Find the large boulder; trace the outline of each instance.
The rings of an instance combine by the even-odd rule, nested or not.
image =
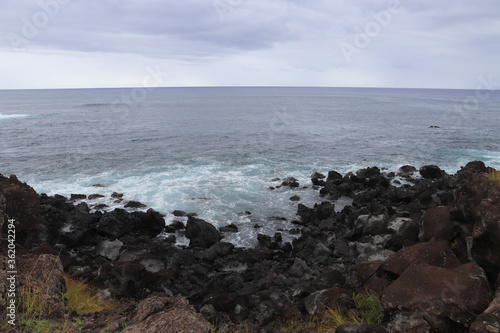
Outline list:
[[[423,263],[437,267],[450,268],[456,267],[461,264],[446,242],[442,241],[433,240],[425,243],[419,243],[402,249],[397,252],[382,265],[381,269],[390,276],[396,277],[404,273],[407,268],[418,263]]]
[[[422,218],[421,241],[428,241],[434,238],[440,240],[451,241],[455,236],[455,225],[450,214],[450,212],[454,210],[454,207],[448,206],[440,206],[438,207],[432,207],[427,210],[424,214]]]
[[[36,229],[40,218],[40,203],[37,194],[34,189],[26,184],[21,182],[13,175],[7,178],[0,174],[0,225],[2,233],[6,232],[9,218],[15,220],[15,228],[17,241],[25,241],[28,236]]]
[[[419,170],[420,175],[425,179],[438,179],[443,178],[446,174],[444,171],[437,166],[433,165],[428,165],[421,167]]]
[[[490,184],[484,173],[480,173],[471,175],[467,182],[457,189],[456,194],[456,207],[461,210],[466,219],[473,225],[472,234],[473,239],[472,252],[472,256],[480,265],[491,268],[493,274],[500,272],[500,251],[497,250],[500,246],[500,187],[496,184]]]
[[[422,313],[433,329],[442,329],[449,321],[465,326],[469,326],[478,314],[482,313],[488,306],[492,298],[492,294],[484,270],[475,263],[470,263],[456,267],[452,269],[433,266],[423,263],[414,263],[400,277],[384,290],[381,296],[382,304],[386,310],[391,311],[409,310]]]
[[[141,333],[145,332],[152,333],[207,333],[212,332],[213,327],[208,321],[204,319],[202,315],[196,312],[194,308],[186,299],[179,297],[170,297],[153,295],[139,303],[135,316],[131,325],[121,332],[126,333]]]
[[[218,230],[211,224],[201,219],[193,217],[189,217],[186,227],[185,233],[186,237],[190,239],[190,247],[195,247],[208,248],[221,240],[221,236]]]

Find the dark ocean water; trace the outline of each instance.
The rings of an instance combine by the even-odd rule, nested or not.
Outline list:
[[[449,172],[455,172],[469,161],[478,159],[495,168],[500,168],[500,92],[496,91],[342,88],[172,88],[138,89],[42,90],[0,91],[0,174],[15,174],[38,191],[50,194],[97,193],[108,195],[114,191],[124,193],[127,199],[138,200],[164,213],[177,209],[193,212],[218,226],[235,223],[244,231],[229,240],[241,245],[253,245],[256,232],[252,226],[257,223],[264,227],[258,231],[273,234],[276,229],[291,229],[297,204],[290,201],[289,197],[297,193],[307,205],[320,200],[312,189],[287,189],[269,190],[272,178],[294,176],[304,185],[310,185],[309,176],[316,171],[325,173],[333,169],[343,173],[374,165],[394,171],[404,164],[416,165],[436,164]],[[287,221],[270,221],[269,216],[285,217]],[[91,187],[95,183],[107,184],[105,188]],[[237,213],[251,211],[251,216],[242,216]]]

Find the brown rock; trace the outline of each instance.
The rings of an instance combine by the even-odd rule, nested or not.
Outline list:
[[[496,272],[500,271],[500,251],[497,250],[500,246],[500,186],[494,184],[490,184],[484,174],[473,174],[466,183],[456,190],[456,205],[462,212],[466,219],[473,223],[472,238],[473,236],[472,255],[480,265],[493,267]]]
[[[455,226],[452,220],[450,213],[455,208],[450,206],[439,206],[430,208],[425,212],[422,218],[422,227],[420,239],[425,242],[435,238],[439,240],[443,240],[448,241],[454,239],[454,232]]]
[[[452,268],[461,264],[455,255],[448,246],[447,242],[443,241],[432,240],[432,241],[424,243],[419,243],[402,249],[397,252],[382,265],[381,269],[390,274],[400,275],[411,265],[418,263],[423,263],[434,266],[446,268]]]
[[[361,281],[364,282],[368,281],[375,273],[384,262],[382,261],[360,261],[355,264],[354,269]]]
[[[204,319],[202,315],[196,312],[186,299],[179,297],[152,296],[139,303],[136,314],[132,322],[134,323],[121,332],[126,333],[209,333],[212,329],[212,325]]]
[[[498,288],[494,299],[485,311],[475,319],[470,328],[470,333],[484,333],[482,332],[499,333],[500,331],[500,288]]]
[[[385,289],[381,296],[383,306],[387,309],[404,309],[422,312],[426,317],[433,318],[430,322],[437,323],[444,319],[468,326],[477,315],[484,311],[492,299],[492,295],[484,270],[475,263],[470,263],[451,269],[433,266],[421,263],[414,263],[395,281]]]

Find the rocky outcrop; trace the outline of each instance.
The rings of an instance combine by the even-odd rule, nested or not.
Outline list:
[[[245,323],[255,328],[269,326],[277,317],[322,315],[329,306],[354,307],[353,294],[369,288],[381,295],[385,317],[382,326],[351,325],[340,327],[339,331],[385,330],[395,332],[420,332],[443,331],[445,327],[460,330],[469,328],[476,331],[494,328],[498,308],[492,300],[498,277],[498,188],[488,183],[483,174],[484,164],[473,162],[454,175],[448,175],[438,167],[428,166],[420,169],[421,177],[415,177],[416,168],[405,166],[397,176],[372,167],[343,175],[331,170],[327,177],[318,173],[311,175],[311,180],[319,190],[318,203],[313,206],[298,204],[297,235],[291,243],[284,243],[283,230],[272,235],[258,235],[258,247],[244,250],[222,240],[221,232],[208,222],[181,211],[175,211],[173,215],[187,218],[186,226],[178,221],[167,227],[167,231],[183,233],[190,239],[189,247],[175,246],[171,241],[156,237],[166,228],[162,214],[151,209],[146,212],[131,212],[121,209],[108,212],[91,212],[86,203],[57,196],[40,196],[36,229],[29,250],[39,253],[58,253],[68,273],[85,279],[98,288],[109,292],[113,297],[142,299],[139,311],[134,307],[119,309],[119,313],[106,313],[112,318],[127,318],[129,331],[158,330],[178,324],[173,318],[192,316],[196,330],[210,329],[193,310],[201,312],[211,323],[229,322]],[[336,200],[347,198],[353,203],[340,209]],[[237,227],[230,225],[220,230],[224,232],[239,232]],[[287,178],[285,186],[295,186],[295,180]],[[103,331],[108,325],[99,325]],[[97,314],[96,320],[104,320]]]
[[[185,233],[186,237],[190,239],[190,247],[198,247],[207,248],[220,241],[221,236],[218,230],[211,224],[201,219],[193,217],[189,217],[187,223]]]
[[[13,174],[8,179],[0,173],[0,228],[2,233],[6,233],[7,223],[8,219],[15,219],[17,242],[29,241],[32,233],[36,230],[40,216],[40,205],[37,193],[29,186],[25,183],[20,182]]]

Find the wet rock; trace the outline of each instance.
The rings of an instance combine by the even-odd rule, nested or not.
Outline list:
[[[211,224],[201,219],[193,217],[189,217],[186,227],[185,233],[186,237],[190,239],[190,247],[198,247],[207,248],[220,241],[221,236],[218,230]]]
[[[323,186],[325,185],[325,181],[323,179],[327,178],[326,177],[325,175],[317,172],[314,172],[310,177],[313,185]]]
[[[301,199],[299,196],[295,195],[291,197],[288,199],[291,201],[300,201]]]
[[[90,194],[88,197],[89,200],[94,200],[96,199],[105,197],[104,195],[98,194]]]
[[[298,180],[293,177],[288,177],[284,179],[281,184],[283,186],[287,186],[293,188],[299,187],[300,185],[298,181]]]
[[[399,174],[403,176],[408,177],[414,174],[417,170],[414,166],[408,165],[403,165],[405,166],[401,166],[398,171],[399,171]]]
[[[225,232],[234,233],[239,231],[238,227],[234,224],[232,223],[228,225],[220,228],[219,229],[220,232]]]
[[[71,194],[70,197],[70,201],[84,200],[87,199],[87,195],[83,194]]]
[[[123,193],[113,192],[111,195],[112,198],[119,199],[123,198],[124,194]]]
[[[179,210],[175,210],[171,213],[175,216],[178,217],[182,217],[187,216],[187,213],[183,211]]]
[[[138,201],[130,201],[126,203],[124,207],[127,208],[142,208],[147,207],[147,206]]]
[[[422,167],[419,170],[420,175],[425,179],[438,179],[442,178],[447,174],[437,166],[433,165],[427,165]]]

